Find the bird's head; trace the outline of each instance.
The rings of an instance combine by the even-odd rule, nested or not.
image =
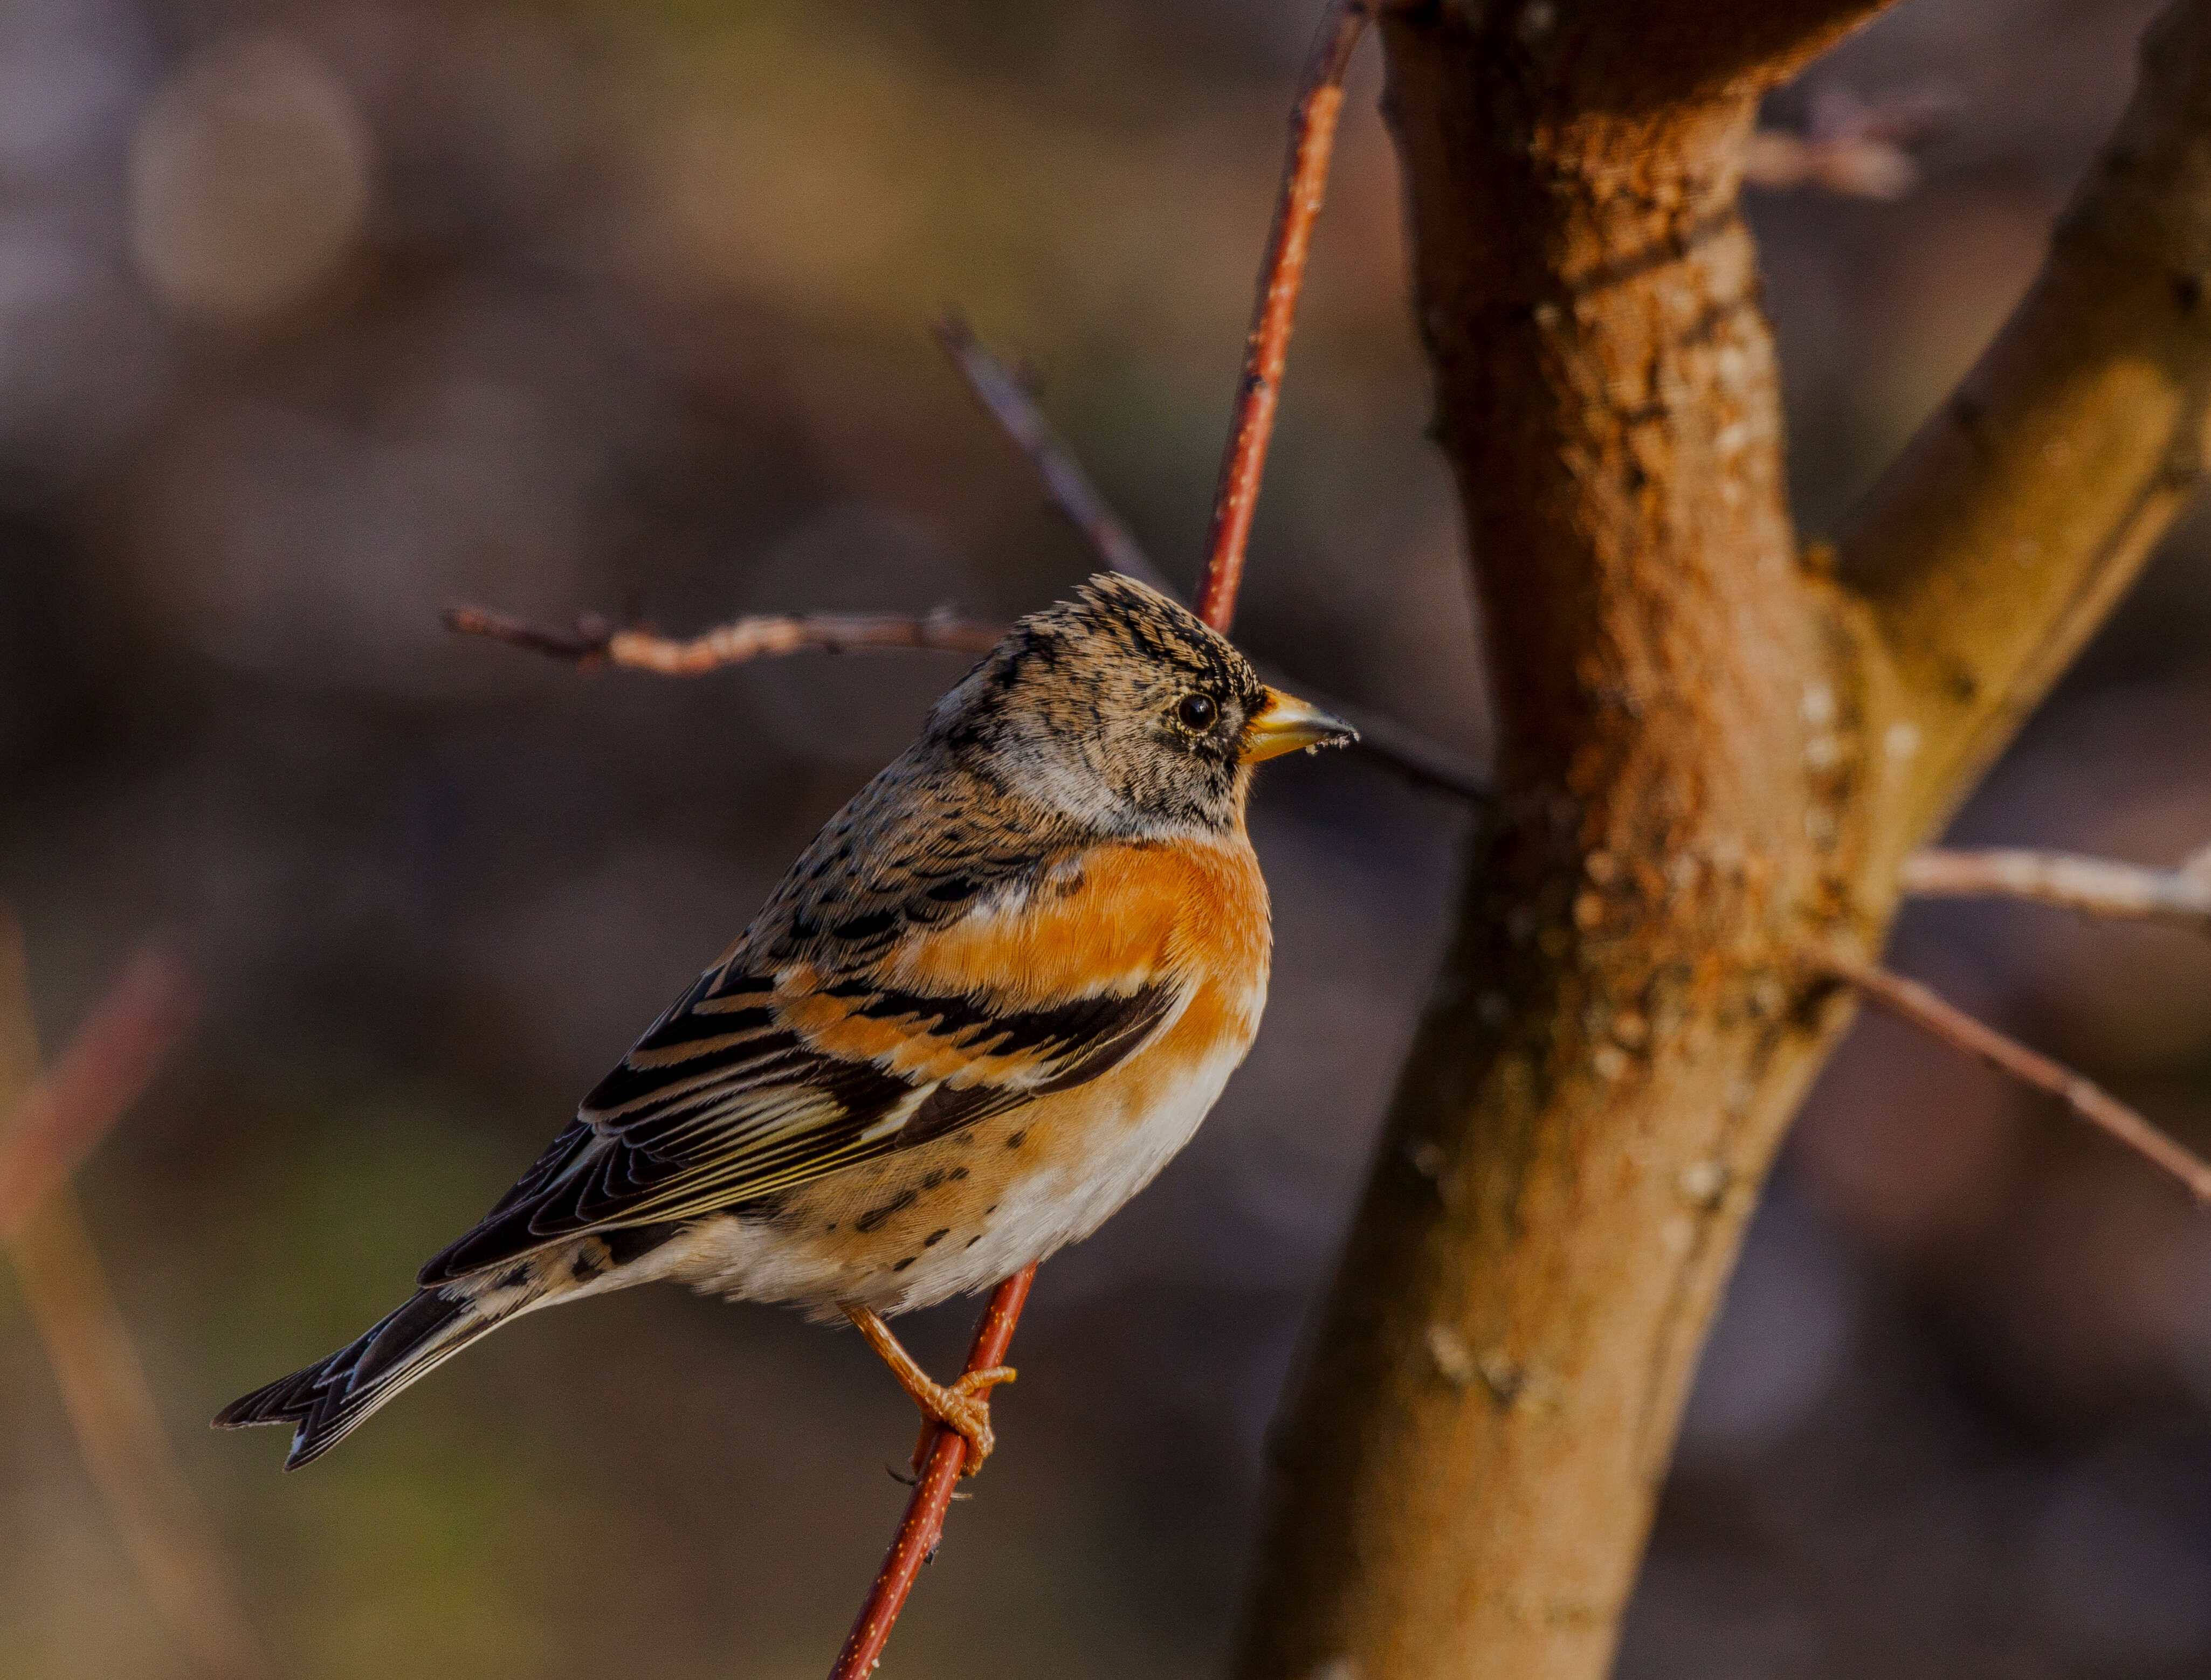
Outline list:
[[[1111,573],[1093,577],[1069,600],[1023,618],[932,713],[927,735],[972,770],[1103,831],[1138,836],[1177,829],[1228,830],[1239,824],[1252,764],[1299,747],[1347,744],[1357,737],[1349,724],[1264,683],[1240,651],[1178,602],[1132,578]]]

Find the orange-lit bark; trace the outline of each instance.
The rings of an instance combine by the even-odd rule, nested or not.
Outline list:
[[[1759,96],[1872,6],[1410,5],[1384,13],[1389,117],[1406,177],[1419,323],[1433,366],[1439,435],[1460,485],[1498,704],[1499,798],[1471,850],[1456,939],[1393,1103],[1361,1208],[1280,1437],[1279,1475],[1237,1671],[1247,1680],[1591,1680],[1608,1667],[1695,1359],[1776,1146],[1842,1020],[1844,1000],[1811,953],[1868,952],[1885,934],[1903,859],[1952,807],[2110,606],[2201,474],[2211,354],[2203,277],[2211,268],[2211,4],[2185,0],[2167,15],[2133,109],[2066,218],[2043,279],[1961,392],[1875,491],[1843,553],[1801,558],[1784,500],[1780,390],[1738,187]]]

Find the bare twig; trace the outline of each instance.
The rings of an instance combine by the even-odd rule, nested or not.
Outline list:
[[[445,613],[447,627],[585,667],[608,664],[673,675],[697,675],[756,657],[812,650],[989,650],[1003,626],[939,612],[922,618],[897,615],[765,615],[744,618],[688,639],[672,639],[586,615],[569,632],[536,625],[476,607],[461,606]],[[957,316],[948,316],[936,328],[937,338],[975,395],[1029,461],[1051,502],[1106,566],[1138,578],[1172,596],[1178,594],[1112,509],[1018,379],[981,345]],[[1469,757],[1392,719],[1288,677],[1281,685],[1348,719],[1359,729],[1362,749],[1420,785],[1470,800],[1487,796],[1488,779]],[[1259,661],[1270,680],[1280,674]]]
[[[2092,1081],[2001,1033],[1950,1003],[1924,985],[1876,966],[1832,955],[1820,963],[1824,971],[1855,988],[1863,997],[1946,1043],[2060,1101],[2070,1109],[2181,1182],[2202,1203],[2211,1206],[2211,1165]]]
[[[142,1091],[185,1030],[191,1014],[190,991],[174,963],[142,954],[130,965],[46,1077],[39,1080],[21,948],[13,920],[0,907],[0,1121],[13,1117],[0,1141],[0,1228],[89,1473],[158,1611],[201,1671],[228,1680],[257,1680],[272,1671],[254,1629],[237,1601],[219,1544],[168,1443],[143,1370],[66,1176]]]
[[[1153,563],[1045,417],[1027,388],[979,342],[958,316],[948,316],[936,330],[940,343],[977,398],[1031,464],[1051,505],[1069,523],[1102,563],[1174,596],[1178,593]],[[1359,730],[1362,752],[1399,771],[1416,783],[1470,800],[1486,797],[1488,779],[1471,758],[1390,718],[1318,690],[1298,677],[1282,677],[1280,685],[1349,720]],[[1280,674],[1263,661],[1255,661],[1270,682]]]
[[[1763,128],[1753,134],[1744,151],[1743,164],[1745,184],[1774,191],[1813,187],[1838,196],[1886,202],[1902,198],[1917,184],[1919,166],[1906,149],[1891,142],[1862,136],[1822,137]]]
[[[836,652],[881,650],[932,650],[987,652],[1002,632],[1001,627],[939,610],[925,615],[872,614],[760,615],[746,617],[689,638],[670,638],[639,628],[617,628],[595,616],[580,619],[572,632],[542,628],[476,607],[458,607],[443,614],[447,627],[584,665],[609,664],[674,676],[698,675],[758,657],[806,651]]]
[[[921,1474],[918,1478],[900,1526],[831,1673],[831,1680],[863,1680],[873,1671],[921,1567],[933,1556],[941,1538],[944,1518],[965,1462],[967,1447],[965,1438],[939,1424],[936,1426]],[[1033,1263],[996,1287],[976,1329],[965,1369],[973,1372],[1003,1363],[1037,1269]]]
[[[1307,63],[1291,119],[1292,142],[1262,271],[1246,355],[1217,490],[1205,565],[1194,600],[1198,615],[1225,633],[1233,619],[1314,226],[1322,203],[1343,96],[1342,83],[1354,50],[1369,20],[1371,0],[1331,0]]]
[[[937,341],[973,395],[1023,455],[1043,485],[1051,505],[1069,523],[1095,555],[1108,567],[1179,598],[1179,593],[1144,552],[1047,420],[1027,387],[978,341],[965,318],[948,311],[933,329]]]
[[[1906,858],[1899,878],[1905,892],[1920,897],[2009,897],[2033,900],[2099,917],[2156,921],[2211,934],[2211,853],[2205,853],[2174,869],[2160,870],[2075,855],[2017,849],[1964,850],[1926,849]]]
[[[1887,201],[1904,196],[1917,184],[1920,169],[1911,150],[1938,133],[1956,107],[1955,97],[1945,92],[1929,91],[1869,104],[1843,90],[1829,89],[1816,101],[1809,125],[1803,134],[1761,128],[1750,137],[1742,160],[1746,184],[1770,190],[1814,188],[1840,196]]]
[[[1358,730],[1360,752],[1396,769],[1412,783],[1471,801],[1485,801],[1493,790],[1491,778],[1473,759],[1449,746],[1418,734],[1393,717],[1342,699],[1293,678],[1279,685],[1343,717]],[[1271,681],[1276,674],[1266,662],[1254,662]]]

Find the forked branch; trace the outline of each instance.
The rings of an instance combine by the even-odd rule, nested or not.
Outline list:
[[[698,675],[753,658],[809,651],[916,649],[984,652],[1003,634],[1003,626],[940,611],[930,615],[764,615],[744,618],[688,638],[671,638],[586,615],[569,632],[538,625],[476,607],[461,606],[445,613],[447,627],[583,666],[613,665],[680,676]],[[1051,505],[1106,568],[1130,575],[1172,596],[1178,593],[1149,558],[1049,422],[1021,381],[978,341],[962,318],[948,314],[934,329],[940,344],[977,399],[1028,462]],[[1489,779],[1469,757],[1386,716],[1339,698],[1257,660],[1268,679],[1350,720],[1359,730],[1362,752],[1396,770],[1416,784],[1470,801],[1487,796]]]
[[[2211,1164],[2093,1082],[2000,1032],[1947,1001],[1925,985],[1877,966],[1831,956],[1820,964],[1825,972],[1854,988],[1864,998],[1942,1042],[2058,1100],[2075,1114],[2181,1182],[2200,1203],[2211,1206]]]

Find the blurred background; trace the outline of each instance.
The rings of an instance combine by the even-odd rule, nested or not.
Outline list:
[[[686,632],[750,609],[1033,607],[1090,569],[926,336],[948,302],[1038,377],[1045,404],[1157,557],[1190,578],[1312,3],[887,0],[0,0],[0,891],[24,919],[42,1036],[57,1048],[133,947],[158,938],[201,977],[207,1013],[188,1051],[82,1175],[86,1205],[171,1430],[284,1675],[804,1677],[823,1671],[895,1521],[912,1411],[856,1338],[655,1290],[525,1320],[435,1376],[311,1472],[282,1478],[277,1435],[209,1435],[221,1402],[353,1336],[510,1182],[634,1034],[737,930],[812,831],[904,740],[962,662],[927,653],[774,660],[693,682],[576,671],[439,630],[457,601],[561,623],[588,609]],[[1953,1055],[1870,1019],[1832,1066],[1793,1140],[1707,1357],[1621,1659],[1629,1677],[2184,1677],[2211,1669],[2211,1229],[2142,1166]],[[1004,1442],[897,1635],[900,1673],[1202,1676],[1220,1671],[1262,1496],[1263,1434],[1443,938],[1466,813],[1347,753],[1270,772],[1254,817],[1281,934],[1275,997],[1256,1055],[1194,1146],[1130,1211],[1044,1272],[998,1414]],[[2143,3],[1908,0],[1773,101],[1783,129],[1851,98],[1946,103],[1917,189],[1894,203],[1772,193],[1754,203],[1788,379],[1799,513],[1818,535],[1969,362],[2038,262],[2050,218],[2125,97]],[[1255,650],[1479,756],[1487,736],[1469,590],[1411,325],[1373,51],[1360,59],[1239,627]],[[1960,822],[1960,836],[2167,862],[2211,839],[2211,523],[2185,528]],[[2023,906],[1914,909],[1895,960],[2211,1147],[2211,946]],[[0,1266],[0,1680],[161,1680],[186,1674],[88,1480],[13,1280]],[[941,1369],[959,1358],[973,1307],[919,1320],[915,1344]]]

